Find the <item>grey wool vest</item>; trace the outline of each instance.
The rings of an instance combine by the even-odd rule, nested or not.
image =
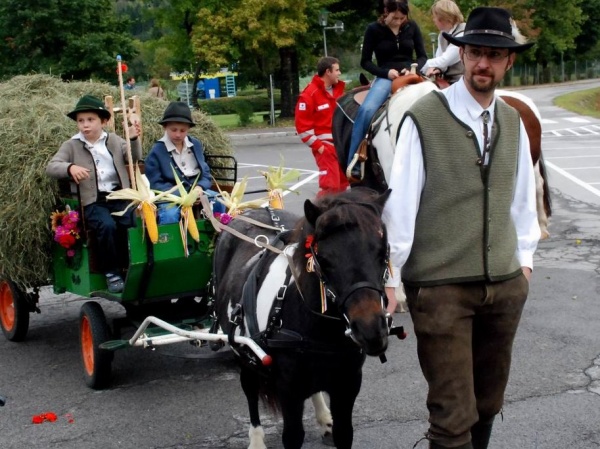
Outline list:
[[[489,163],[487,167],[482,166],[477,138],[473,130],[453,115],[444,96],[438,92],[431,92],[411,107],[407,113],[413,120],[419,133],[423,154],[426,179],[417,216],[414,240],[410,255],[402,270],[402,278],[405,283],[416,286],[428,286],[477,281],[501,281],[515,277],[522,271],[516,257],[517,237],[510,211],[515,187],[519,144],[520,122],[518,112],[501,101],[496,101]]]

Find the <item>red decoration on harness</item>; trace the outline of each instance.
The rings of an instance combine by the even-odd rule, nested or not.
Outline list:
[[[306,258],[310,258],[312,255],[311,251],[310,250],[313,244],[314,239],[314,235],[310,234],[308,235],[307,236],[305,242],[305,248],[308,250],[305,255]],[[316,246],[315,248],[315,253],[316,251]]]

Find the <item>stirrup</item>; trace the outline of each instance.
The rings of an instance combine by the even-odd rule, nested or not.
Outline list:
[[[359,156],[358,152],[356,152],[347,168],[346,172],[346,176],[350,184],[360,182],[364,177],[364,163],[361,162],[357,168],[356,166]]]

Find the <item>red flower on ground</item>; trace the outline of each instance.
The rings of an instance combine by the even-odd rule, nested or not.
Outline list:
[[[57,420],[57,416],[55,413],[51,412],[47,412],[38,415],[34,415],[32,418],[32,423],[35,424],[40,424],[47,421],[50,422],[54,422]]]

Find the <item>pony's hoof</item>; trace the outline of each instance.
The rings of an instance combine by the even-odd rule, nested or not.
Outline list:
[[[333,436],[331,432],[326,432],[322,437],[322,444],[326,446],[335,447],[334,441],[333,440]]]

